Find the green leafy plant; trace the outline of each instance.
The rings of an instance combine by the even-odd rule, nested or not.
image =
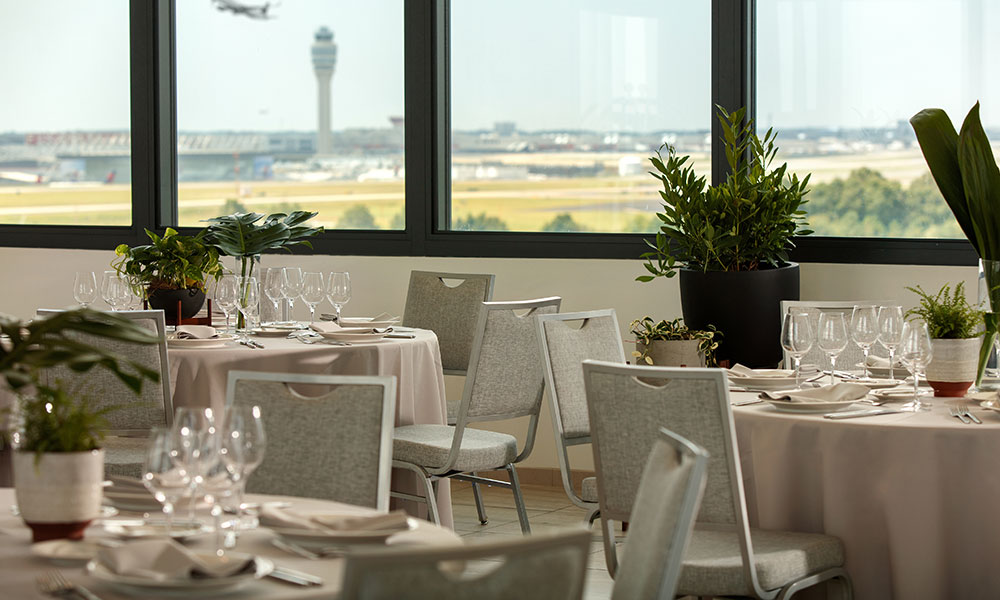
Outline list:
[[[219,260],[219,250],[205,243],[205,230],[193,236],[182,235],[172,228],[167,228],[162,237],[147,229],[146,234],[152,240],[150,244],[131,248],[124,244],[119,245],[115,251],[117,258],[111,263],[117,272],[125,277],[135,294],[147,299],[152,291],[160,289],[183,289],[196,288],[204,291],[207,278],[219,279],[223,273],[223,267]]]
[[[964,339],[978,336],[983,322],[983,313],[969,304],[964,291],[964,282],[959,282],[955,287],[953,293],[950,285],[946,284],[933,296],[918,286],[905,288],[920,296],[919,306],[906,311],[906,317],[919,317],[927,323],[930,337],[934,339]]]
[[[267,216],[257,213],[239,213],[208,219],[206,242],[214,246],[221,254],[239,258],[241,263],[241,276],[253,276],[253,263],[252,258],[265,252],[282,249],[290,252],[293,246],[302,245],[312,248],[311,242],[307,239],[316,235],[323,231],[323,226],[313,227],[304,224],[315,216],[317,212],[295,211],[288,214],[276,213]]]
[[[664,144],[650,160],[656,171],[650,173],[661,182],[662,212],[656,214],[661,224],[655,240],[646,242],[653,250],[642,255],[648,275],[636,277],[638,281],[648,282],[657,277],[673,277],[679,267],[706,271],[743,271],[780,266],[787,261],[787,251],[794,246],[793,236],[813,233],[805,227],[805,213],[801,208],[805,201],[809,176],[800,181],[796,175],[787,173],[787,163],[775,168],[770,167],[779,149],[775,146],[776,133],[769,128],[762,139],[756,135],[753,121],[745,118],[745,108],[729,113],[718,106],[718,120],[722,125],[725,152],[731,172],[721,184],[708,187],[704,176],[697,176],[688,156],[678,157],[673,147]],[[666,161],[662,152],[665,147],[667,151]]]
[[[82,452],[100,448],[107,425],[104,415],[114,409],[110,407],[99,409],[92,408],[85,399],[72,400],[66,392],[59,387],[39,386],[33,396],[24,398],[19,403],[20,418],[24,424],[19,450],[36,453],[36,461],[43,453],[56,452]]]
[[[681,317],[670,321],[665,320],[657,321],[648,316],[631,321],[630,328],[631,333],[636,336],[636,341],[642,344],[645,348],[644,352],[632,351],[632,356],[649,364],[654,364],[648,354],[650,343],[654,341],[685,340],[699,340],[698,350],[706,357],[706,366],[713,367],[718,366],[715,353],[723,334],[710,324],[707,330],[694,330],[687,327]]]

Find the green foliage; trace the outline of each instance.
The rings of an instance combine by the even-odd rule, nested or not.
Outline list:
[[[650,160],[656,171],[651,174],[662,182],[662,212],[656,214],[662,224],[654,242],[646,241],[653,250],[642,255],[649,275],[637,277],[639,281],[650,281],[658,276],[673,277],[678,266],[705,271],[742,271],[779,266],[786,261],[793,236],[813,233],[805,227],[805,213],[801,208],[807,190],[809,175],[800,182],[796,174],[787,174],[787,163],[773,170],[771,164],[777,152],[774,130],[769,129],[762,140],[756,135],[752,119],[745,119],[745,108],[730,114],[718,106],[718,119],[722,125],[725,152],[731,172],[720,185],[707,186],[705,178],[697,176],[687,157],[678,157],[673,148],[665,145]],[[661,151],[667,147],[666,162]]]
[[[99,410],[91,408],[85,400],[74,401],[60,388],[42,386],[37,388],[35,396],[22,398],[18,405],[21,419],[24,424],[20,447],[22,451],[35,452],[38,458],[42,453],[55,452],[82,452],[99,448],[103,437],[103,431],[108,425],[103,415],[113,409],[109,406]]]
[[[707,367],[717,367],[715,352],[723,335],[714,325],[708,325],[708,330],[692,330],[685,325],[682,318],[677,318],[671,321],[662,320],[656,323],[651,317],[646,316],[631,322],[630,327],[631,333],[636,336],[636,341],[648,347],[650,342],[660,340],[699,340],[699,350],[705,355]],[[633,356],[644,361],[648,364],[653,364],[651,359],[646,352],[633,351]]]
[[[541,230],[545,232],[586,232],[587,228],[573,219],[571,213],[561,213],[543,226]]]
[[[346,210],[337,222],[337,229],[347,229],[366,230],[379,229],[374,217],[368,207],[362,204],[355,204]]]
[[[267,216],[257,213],[238,213],[207,219],[210,224],[206,229],[206,242],[217,248],[221,254],[241,258],[241,276],[251,276],[253,272],[252,257],[268,251],[282,249],[290,252],[293,245],[304,245],[311,248],[312,244],[307,238],[312,237],[323,231],[323,227],[312,227],[304,224],[309,220],[316,216],[316,212],[295,211],[291,213],[275,213]],[[263,219],[263,223],[257,224]]]
[[[192,237],[183,235],[168,227],[162,237],[147,229],[146,233],[152,244],[130,248],[124,244],[119,245],[115,251],[117,258],[111,263],[118,273],[125,276],[134,293],[142,297],[148,297],[150,291],[158,289],[177,289],[196,288],[204,290],[207,277],[220,278],[223,273],[218,250],[204,242],[205,230]]]
[[[918,306],[907,311],[906,317],[919,317],[927,323],[931,339],[963,339],[975,337],[979,334],[979,328],[983,321],[983,314],[971,306],[966,299],[963,282],[958,282],[952,294],[950,285],[945,285],[933,296],[926,292],[919,286],[905,288],[921,296]]]
[[[622,231],[625,233],[654,233],[660,228],[660,220],[654,215],[650,216],[642,215],[633,215],[626,223]]]
[[[245,213],[250,212],[246,206],[236,198],[227,198],[222,208],[222,212],[227,214],[240,213]]]
[[[452,230],[460,231],[507,231],[508,227],[506,223],[498,217],[492,216],[483,212],[477,215],[470,215],[459,218],[453,222]]]

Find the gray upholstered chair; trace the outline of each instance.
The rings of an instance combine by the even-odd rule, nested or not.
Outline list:
[[[145,382],[140,394],[136,394],[111,373],[99,368],[79,374],[64,366],[44,370],[41,375],[44,384],[59,380],[73,393],[86,398],[93,407],[117,407],[104,416],[110,425],[103,443],[105,451],[105,474],[110,475],[140,478],[145,457],[149,432],[153,427],[168,427],[172,424],[173,414],[165,333],[164,313],[160,310],[136,310],[132,311],[115,311],[115,315],[129,319],[159,335],[159,342],[154,345],[143,345],[80,334],[80,338],[92,345],[129,358],[158,373],[160,377],[159,383]],[[38,309],[37,314],[42,317],[62,311],[54,309]]]
[[[397,497],[428,502],[430,521],[439,522],[434,495],[434,482],[443,477],[504,487],[512,490],[522,531],[528,533],[530,528],[514,465],[529,456],[533,447],[544,384],[539,349],[536,339],[536,315],[557,313],[561,299],[552,297],[537,300],[482,303],[476,327],[476,335],[456,425],[408,425],[395,428],[393,448],[393,466],[409,469],[419,474],[424,482],[424,497],[394,492]],[[468,427],[469,423],[511,419],[529,416],[525,445],[519,453],[515,436]],[[478,477],[475,472],[506,468],[510,481],[502,481]]]
[[[474,598],[478,600],[581,600],[590,544],[590,533],[581,529],[564,532],[489,543],[461,544],[445,547],[383,548],[377,551],[353,551],[346,558],[341,596],[345,600],[395,600],[405,598],[433,598],[437,600],[456,600]]]
[[[594,311],[543,315],[538,316],[538,338],[545,367],[544,372],[558,460],[564,489],[573,504],[589,511],[587,520],[592,521],[598,514],[596,478],[590,477],[583,479],[579,494],[573,486],[568,447],[590,443],[590,428],[583,382],[582,362],[587,358],[622,363],[626,361],[615,311],[611,309]]]
[[[791,301],[786,300],[779,303],[782,317],[789,309],[807,314],[815,338],[818,328],[819,315],[823,312],[840,312],[844,314],[849,336],[853,309],[855,305],[879,305],[876,301]],[[845,349],[837,358],[836,362],[838,370],[852,370],[857,369],[857,365],[863,363],[863,352],[859,346],[851,340]],[[812,348],[804,355],[801,362],[803,369],[808,365],[824,370],[829,368],[829,359],[814,340]],[[887,353],[883,347],[876,343],[872,346],[870,355],[887,357]],[[784,364],[786,368],[793,368],[794,364],[790,356],[784,351]]]
[[[685,552],[690,539],[705,485],[709,456],[703,448],[665,429],[661,429],[646,463],[629,521],[631,525],[627,540],[627,551],[613,589],[612,600],[651,599],[670,600],[674,598],[679,580]]]
[[[320,498],[388,511],[391,470],[391,449],[396,397],[396,377],[320,375],[231,371],[228,380],[226,404],[260,406],[268,443],[263,462],[247,480],[247,492]],[[310,396],[299,392],[309,385]]]
[[[629,520],[637,495],[641,472],[662,426],[706,449],[710,456],[706,488],[691,541],[685,556],[677,594],[699,596],[740,596],[766,599],[787,598],[803,588],[831,580],[839,581],[844,597],[851,598],[850,580],[843,566],[845,549],[838,538],[821,534],[749,529],[741,471],[725,371],[714,369],[633,366],[587,360],[583,366],[595,460],[605,552],[609,572],[614,576],[617,566],[612,520]]]

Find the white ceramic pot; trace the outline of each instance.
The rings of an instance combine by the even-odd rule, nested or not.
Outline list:
[[[701,341],[697,340],[654,340],[650,342],[648,356],[653,360],[653,364],[657,366],[702,367],[706,366],[704,354],[697,349]],[[636,341],[636,350],[641,353],[646,349],[646,345]],[[639,360],[637,364],[649,364]]]
[[[933,358],[926,369],[926,378],[928,382],[935,391],[935,396],[952,397],[963,397],[967,390],[976,379],[979,355],[982,337],[962,339],[932,339]]]
[[[104,450],[95,450],[86,452],[56,453],[43,453],[36,465],[36,455],[32,452],[13,452],[14,487],[19,510],[26,524],[32,529],[35,541],[60,538],[80,539],[91,520],[99,516],[103,494],[104,466]]]

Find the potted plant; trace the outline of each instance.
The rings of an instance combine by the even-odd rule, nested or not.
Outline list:
[[[718,348],[719,358],[754,366],[772,366],[781,361],[779,301],[799,299],[799,266],[788,262],[788,251],[793,245],[793,236],[813,233],[806,228],[804,205],[809,176],[800,181],[796,175],[787,172],[787,163],[772,169],[777,150],[774,131],[769,129],[761,140],[755,133],[753,121],[745,118],[745,108],[729,113],[718,107],[726,154],[730,172],[722,183],[707,186],[704,176],[697,176],[687,157],[678,157],[674,149],[665,145],[650,160],[656,171],[650,173],[662,183],[662,212],[656,214],[662,224],[654,242],[646,241],[653,250],[642,255],[648,274],[636,278],[646,283],[657,277],[672,277],[679,272],[683,319],[693,329],[705,330],[711,322],[726,336]],[[666,161],[661,152],[667,148]]]
[[[704,330],[694,330],[687,327],[679,317],[671,321],[662,320],[657,322],[648,316],[630,322],[631,333],[636,336],[636,348],[631,355],[647,364],[661,366],[714,367],[718,366],[715,355],[722,334],[711,324]]]
[[[21,516],[32,530],[34,541],[64,537],[79,539],[92,519],[99,516],[104,472],[101,445],[104,411],[91,408],[84,399],[72,398],[58,385],[41,385],[39,370],[63,365],[80,372],[99,366],[111,372],[133,390],[140,391],[144,380],[157,381],[158,374],[141,365],[80,341],[79,333],[139,344],[156,343],[157,337],[133,322],[113,314],[83,309],[59,313],[25,323],[11,317],[0,315],[0,330],[10,341],[0,345],[0,375],[18,396],[13,435],[8,435],[15,449],[12,459],[15,492]]]
[[[992,147],[981,123],[978,101],[969,112],[958,134],[946,113],[938,108],[925,109],[913,116],[910,121],[930,171],[941,193],[979,257],[982,276],[985,281],[990,308],[984,315],[984,338],[981,346],[975,383],[980,385],[997,334],[1000,321],[1000,214],[1000,171],[994,158]]]
[[[182,235],[172,228],[167,228],[161,237],[147,229],[146,233],[152,243],[132,248],[122,243],[115,250],[117,258],[111,263],[117,272],[126,278],[134,293],[147,300],[152,308],[161,309],[169,316],[175,316],[177,303],[181,302],[181,318],[192,318],[204,305],[206,281],[210,278],[219,279],[224,272],[217,249],[203,241],[206,234],[204,230],[193,236]]]
[[[966,299],[963,281],[955,286],[953,293],[947,283],[934,296],[926,292],[919,286],[905,288],[920,296],[919,306],[907,311],[906,316],[921,318],[926,322],[931,339],[933,352],[932,359],[926,369],[926,377],[936,396],[951,397],[962,397],[975,380],[981,343],[981,326],[983,322],[983,313],[972,307]]]

